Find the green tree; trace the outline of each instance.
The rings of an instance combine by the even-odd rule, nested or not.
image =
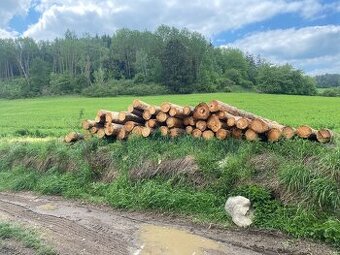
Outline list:
[[[193,79],[191,64],[187,48],[177,39],[169,41],[166,46],[164,52],[162,62],[162,70],[163,80],[170,90],[177,93],[185,93],[190,92]]]

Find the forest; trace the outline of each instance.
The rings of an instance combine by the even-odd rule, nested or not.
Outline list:
[[[263,93],[282,94],[312,95],[316,94],[316,80],[306,75],[301,71],[288,64],[282,65],[275,65],[260,57],[232,48],[216,47],[201,34],[184,29],[179,29],[162,25],[153,32],[124,29],[117,30],[112,36],[106,35],[97,36],[85,35],[79,37],[73,32],[67,30],[63,38],[57,38],[53,41],[36,41],[31,38],[0,39],[0,98],[20,98],[40,96],[79,94],[96,97],[124,95],[150,95],[215,92],[229,92],[238,89]]]

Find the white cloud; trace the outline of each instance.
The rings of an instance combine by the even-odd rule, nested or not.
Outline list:
[[[306,27],[298,29],[275,30],[251,34],[224,47],[236,47],[254,54],[259,54],[264,57],[269,59],[275,63],[290,63],[312,74],[316,73],[331,72],[340,73],[340,26],[332,25],[328,25],[326,26],[322,26]]]
[[[323,6],[316,0],[304,0],[300,1],[280,0],[245,0],[241,1],[237,0],[186,1],[176,0],[61,0],[41,0],[36,9],[42,13],[40,20],[26,31],[24,35],[33,37],[37,39],[52,39],[56,36],[61,36],[67,28],[74,30],[81,34],[85,32],[102,34],[103,33],[111,33],[118,28],[125,27],[136,29],[153,29],[161,24],[165,24],[180,27],[186,27],[192,30],[198,31],[208,36],[214,35],[224,31],[234,30],[251,23],[262,21],[281,13],[298,13],[305,18],[309,18],[313,17],[322,10]]]
[[[18,32],[14,31],[8,31],[4,29],[1,29],[0,27],[0,39],[5,38],[14,38],[18,36],[19,34]]]

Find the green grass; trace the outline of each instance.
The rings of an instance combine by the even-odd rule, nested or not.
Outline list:
[[[75,128],[79,128],[80,119],[87,118],[93,119],[97,110],[101,108],[118,111],[125,110],[134,98],[130,97],[100,98],[68,97],[49,97],[47,98],[26,99],[18,100],[0,100],[0,114],[1,118],[0,127],[0,136],[6,134],[39,136],[56,136],[63,135],[71,130]],[[340,132],[340,98],[315,97],[307,96],[275,95],[248,93],[217,93],[212,94],[173,95],[140,97],[150,104],[160,104],[161,102],[168,101],[183,105],[194,105],[202,101],[210,101],[214,99],[218,99],[236,106],[282,123],[288,125],[297,126],[303,124],[308,124],[316,128],[326,127]]]
[[[221,141],[215,140],[207,141],[186,136],[175,139],[168,139],[156,135],[149,139],[133,138],[125,142],[109,143],[95,139],[85,142],[68,145],[55,141],[28,143],[10,143],[0,142],[0,190],[30,190],[44,194],[59,195],[69,198],[78,198],[93,202],[106,203],[116,208],[123,208],[133,210],[153,210],[163,213],[184,215],[200,222],[214,223],[226,226],[230,225],[230,219],[226,216],[223,207],[228,195],[244,195],[250,198],[255,207],[255,227],[267,229],[277,229],[297,237],[305,237],[317,239],[336,245],[340,244],[340,226],[339,215],[340,203],[339,194],[340,188],[339,147],[330,147],[304,140],[282,141],[276,144],[256,143],[235,140]],[[193,164],[199,165],[197,170],[180,172],[182,165],[170,163],[189,155],[194,159]],[[152,176],[134,177],[136,173],[140,174],[152,172],[159,166],[159,162],[169,162],[165,171]]]
[[[57,254],[50,247],[45,245],[41,240],[37,232],[34,231],[12,223],[4,221],[0,221],[0,241],[2,240],[13,239],[17,241],[22,243],[25,247],[29,248],[34,249],[37,255],[52,255]]]

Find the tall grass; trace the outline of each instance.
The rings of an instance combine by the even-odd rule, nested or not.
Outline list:
[[[280,142],[275,144],[253,143],[235,140],[221,141],[215,140],[207,141],[186,136],[174,139],[164,138],[156,135],[149,139],[135,137],[125,142],[109,143],[95,139],[71,145],[67,145],[56,141],[29,143],[0,143],[0,190],[31,190],[45,194],[54,194],[109,204],[114,207],[130,209],[157,210],[156,211],[186,215],[200,221],[229,225],[229,220],[222,207],[228,196],[236,194],[244,194],[251,199],[255,207],[255,225],[262,228],[279,229],[295,236],[316,238],[335,244],[340,243],[339,229],[340,187],[336,168],[338,152],[337,148],[328,147],[308,141],[297,140]],[[183,169],[177,163],[172,166],[170,162],[189,156],[186,163],[193,166]],[[138,178],[138,171],[154,172],[159,167],[163,167],[163,171],[145,178]],[[165,174],[167,169],[173,174]]]

